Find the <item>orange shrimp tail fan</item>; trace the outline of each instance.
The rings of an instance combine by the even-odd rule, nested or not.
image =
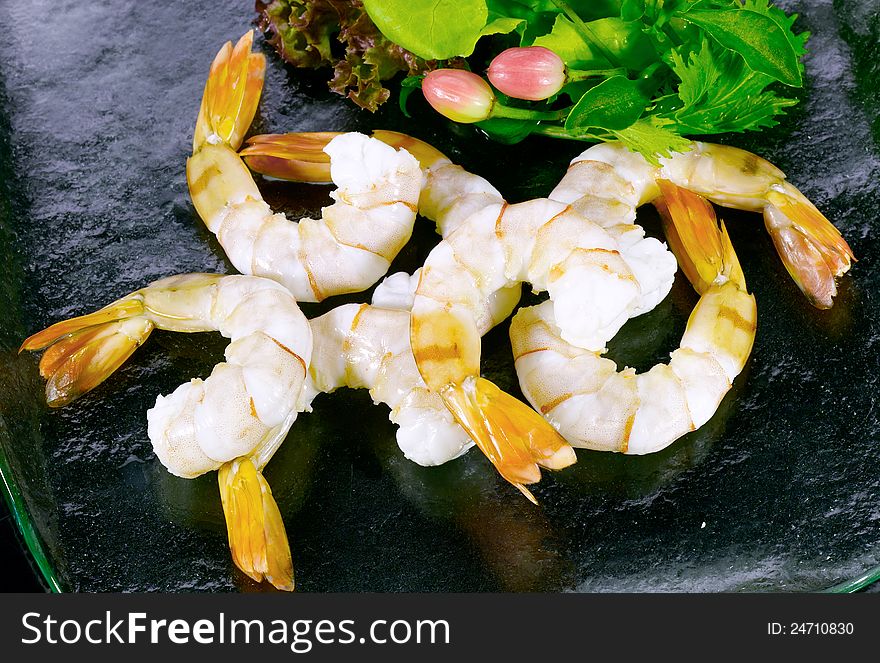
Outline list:
[[[250,169],[261,174],[289,181],[316,183],[330,183],[330,158],[323,150],[331,140],[341,134],[337,132],[302,132],[297,133],[256,135],[247,140],[247,146],[239,153]],[[372,137],[396,149],[404,149],[416,158],[424,170],[448,159],[444,154],[429,144],[403,133],[384,130],[377,130],[372,133]]]
[[[541,477],[539,468],[561,469],[577,462],[574,450],[545,419],[532,409],[487,380],[479,377],[468,377],[460,383],[446,386],[440,393],[448,409],[502,476],[517,488],[534,504],[538,502],[525,485],[538,482]]]
[[[786,183],[778,190],[771,190],[767,195],[768,203],[764,210],[765,225],[789,274],[803,293],[815,307],[822,309],[830,308],[837,293],[836,279],[850,269],[851,264],[855,259],[853,252],[837,228],[799,191],[792,184]]]
[[[699,195],[678,186],[666,180],[657,180],[662,196],[653,202],[660,213],[666,238],[683,272],[699,294],[704,294],[722,277],[733,282],[742,290],[746,290],[744,275],[723,222],[720,226],[711,203]]]
[[[294,591],[294,573],[289,545],[281,514],[266,480],[250,459],[241,457],[223,464],[218,471],[218,480],[232,557],[237,567],[256,582],[267,581],[280,590]]]
[[[239,39],[233,48],[231,41],[224,44],[212,63],[204,91],[193,140],[193,153],[197,152],[205,143],[222,143],[234,150],[238,149],[254,118],[262,91],[266,64],[264,55],[251,52],[254,31],[249,31]]]
[[[327,144],[341,133],[335,132],[304,132],[303,133],[269,134],[253,136],[247,140],[247,146],[239,153],[250,169],[260,174],[290,181],[316,183],[331,183],[330,170],[330,156],[323,151]]]
[[[768,190],[763,211],[766,228],[788,273],[812,305],[820,309],[830,308],[837,293],[837,279],[849,270],[855,258],[851,249],[837,228],[792,184],[784,182]],[[664,180],[659,180],[661,195],[654,203],[663,218],[668,241],[685,273],[698,292],[704,292],[720,265],[721,242],[711,205],[699,196]],[[731,255],[726,262],[731,263]]]
[[[131,297],[119,301],[93,313],[57,323],[25,340],[19,351],[33,351],[45,349],[39,365],[41,376],[47,380],[46,395],[48,406],[60,408],[98,386],[123,364],[132,353],[146,340],[153,328],[153,323],[143,316],[144,310],[142,302],[138,297]]]

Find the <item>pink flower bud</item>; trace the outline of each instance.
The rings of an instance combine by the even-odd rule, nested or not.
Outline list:
[[[535,101],[543,100],[559,92],[566,81],[565,65],[559,56],[549,49],[538,46],[508,48],[493,59],[488,70],[488,78],[496,88],[508,96],[520,99]]]
[[[476,74],[467,71],[455,69],[438,69],[428,73],[422,83],[422,91],[429,104],[439,113],[456,122],[463,123],[473,123],[487,119],[490,115],[495,99],[494,93],[486,81]]]

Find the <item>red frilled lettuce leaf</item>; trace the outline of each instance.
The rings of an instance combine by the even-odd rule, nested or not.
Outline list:
[[[402,71],[411,76],[436,68],[437,61],[425,61],[385,38],[371,21],[359,0],[256,0],[256,9],[259,13],[259,24],[267,39],[284,60],[297,67],[312,68],[332,67],[334,72],[329,84],[331,90],[350,99],[360,107],[374,111],[390,97],[390,91],[381,84]]]

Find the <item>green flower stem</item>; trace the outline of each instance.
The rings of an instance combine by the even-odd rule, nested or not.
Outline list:
[[[636,78],[642,91],[646,96],[651,97],[654,95],[661,83],[660,77],[663,73],[663,69],[666,65],[662,62],[654,62],[639,73]]]
[[[562,119],[566,117],[570,109],[568,108],[556,111],[537,111],[528,109],[514,108],[495,103],[492,107],[489,117],[494,118],[504,118],[522,120],[554,121]]]
[[[551,0],[572,22],[576,30],[588,46],[592,46],[599,50],[602,54],[612,65],[619,66],[620,63],[611,51],[606,48],[602,41],[595,33],[590,26],[586,24],[568,3],[563,0]]]
[[[660,29],[646,31],[649,39],[650,39],[658,53],[668,52],[674,50],[675,45],[668,35]]]
[[[566,69],[567,82],[576,82],[597,77],[609,78],[616,75],[621,75],[626,76],[628,71],[624,68],[614,68],[612,69],[578,70],[572,69]]]
[[[612,134],[603,132],[578,134],[573,134],[566,131],[564,127],[551,125],[540,125],[532,131],[533,134],[556,138],[571,140],[576,140],[590,142],[596,142],[609,141],[615,139]]]
[[[648,78],[656,74],[666,63],[659,61],[653,63],[645,68],[638,74],[637,79]]]
[[[534,129],[532,133],[537,135],[541,135],[550,137],[570,139],[572,137],[565,131],[564,127],[549,125],[540,125]]]

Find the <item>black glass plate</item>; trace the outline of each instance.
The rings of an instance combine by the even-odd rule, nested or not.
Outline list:
[[[844,279],[834,309],[822,313],[809,306],[784,272],[757,215],[723,212],[759,307],[759,329],[751,361],[710,423],[656,455],[635,458],[579,450],[577,466],[546,476],[534,490],[541,506],[529,505],[476,451],[440,468],[420,468],[401,457],[385,407],[373,406],[366,392],[346,390],[317,399],[314,414],[302,415],[267,471],[289,534],[301,591],[686,591],[854,589],[876,579],[880,556],[880,409],[877,404],[880,339],[880,285],[877,210],[880,205],[880,129],[877,118],[880,19],[875,1],[782,2],[812,34],[803,102],[772,132],[724,138],[773,160],[843,231],[860,261]],[[206,376],[223,354],[220,336],[159,333],[102,387],[63,410],[47,409],[34,355],[16,353],[23,337],[56,321],[94,309],[161,276],[190,271],[233,272],[218,245],[198,220],[188,198],[183,169],[207,68],[219,45],[252,27],[249,4],[42,1],[0,3],[0,305],[0,473],[20,530],[52,590],[258,590],[230,561],[214,474],[189,481],[170,476],[151,452],[144,414],[157,397],[193,376]],[[395,128],[434,143],[467,168],[487,177],[514,201],[547,194],[582,145],[540,138],[509,148],[485,142],[467,128],[451,126],[414,100],[415,117],[407,120],[391,103],[372,116],[326,90],[326,74],[291,71],[259,40],[270,61],[257,132]],[[627,325],[610,348],[613,358],[644,370],[676,347],[695,296],[681,279],[659,309]],[[314,214],[329,200],[327,188],[263,183],[269,201],[295,215]],[[504,324],[484,339],[485,375],[518,395]],[[416,269],[437,239],[427,222],[421,221],[413,239],[393,268]],[[657,235],[657,219],[646,210],[641,219]],[[304,307],[310,317],[340,303]]]

